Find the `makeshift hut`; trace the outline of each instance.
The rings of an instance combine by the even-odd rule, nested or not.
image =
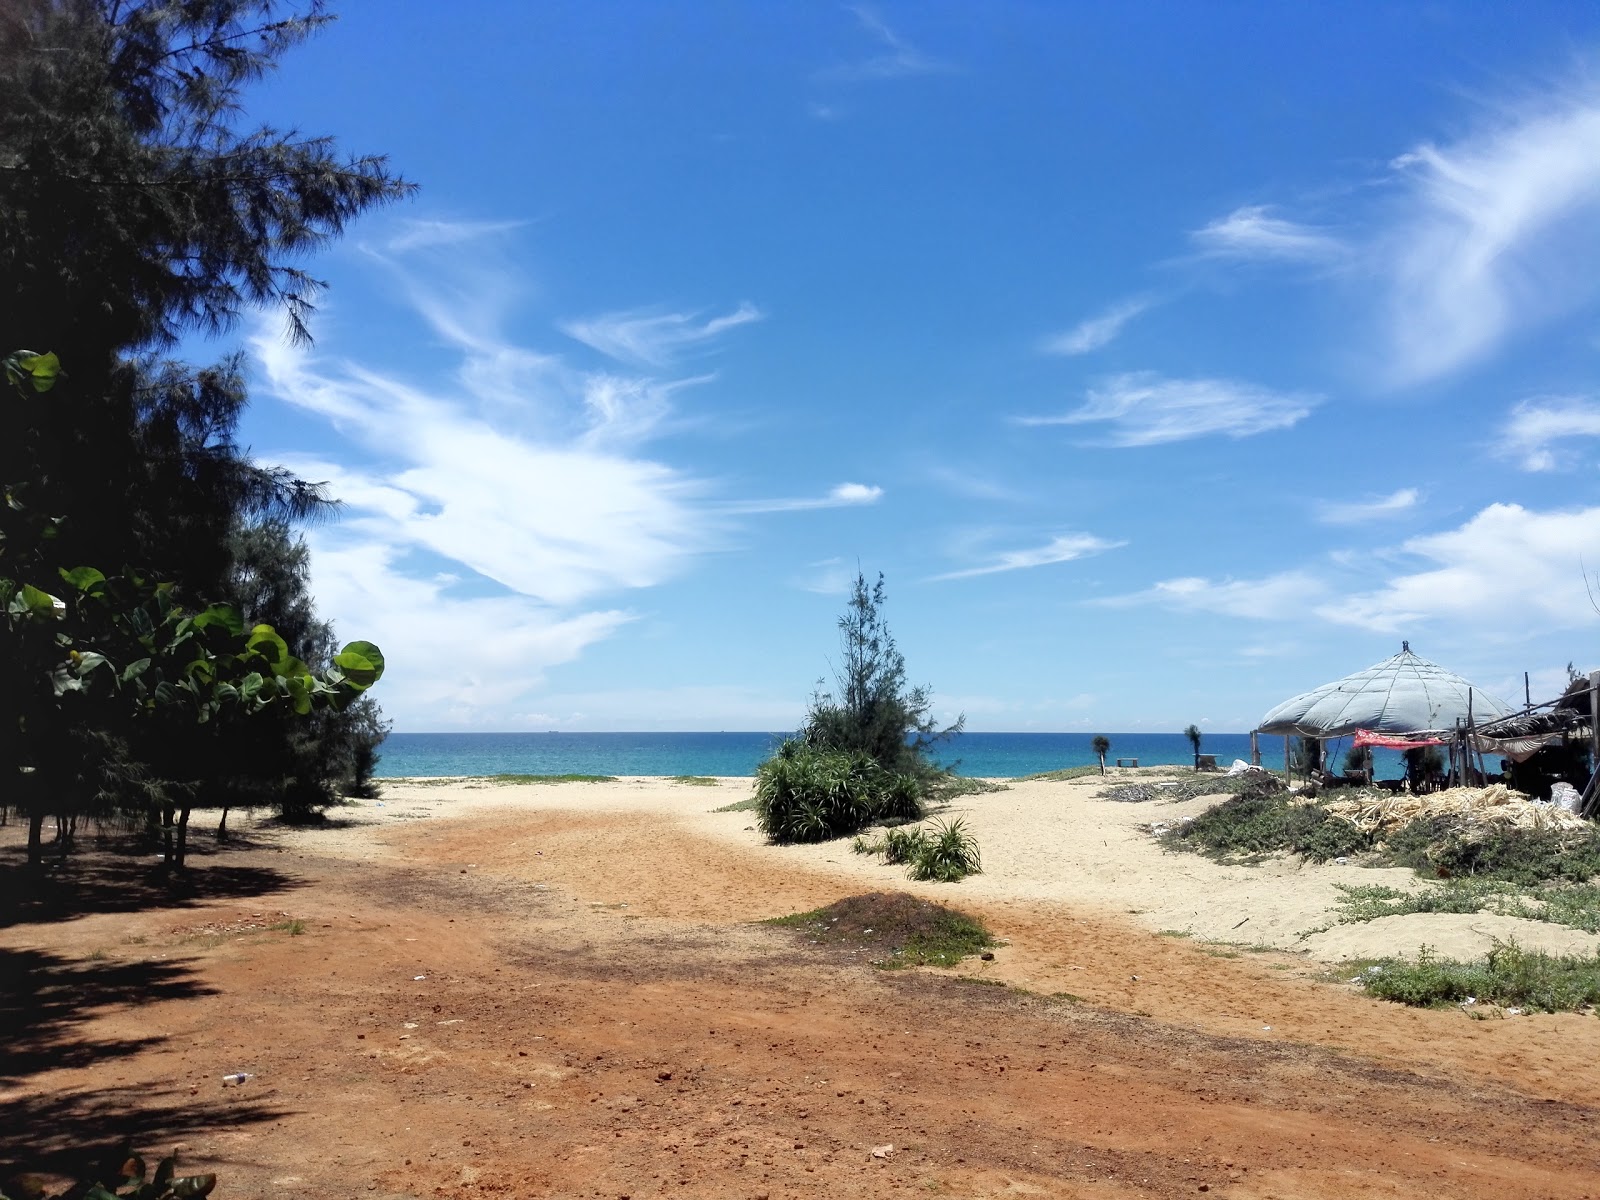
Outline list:
[[[1267,713],[1255,732],[1285,735],[1286,772],[1288,767],[1288,739],[1295,735],[1321,741],[1356,734],[1356,745],[1408,748],[1420,745],[1454,744],[1479,724],[1510,716],[1513,708],[1450,671],[1413,653],[1405,642],[1400,653],[1380,663],[1287,700]]]

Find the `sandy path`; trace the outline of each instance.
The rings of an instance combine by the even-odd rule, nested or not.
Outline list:
[[[1569,1197],[1600,1194],[1599,1021],[1575,1016],[1484,1022],[1453,1012],[1412,1012],[1305,978],[1299,957],[1210,949],[1136,924],[1151,917],[961,886],[935,893],[981,911],[1010,942],[993,961],[948,973],[884,973],[799,948],[786,934],[749,925],[751,917],[813,907],[862,888],[861,860],[821,848],[802,859],[743,838],[744,814],[706,814],[724,791],[635,783],[602,788],[395,788],[345,829],[256,834],[256,844],[209,855],[196,872],[213,886],[158,906],[108,912],[129,881],[75,876],[71,893],[105,900],[55,917],[14,912],[0,933],[1,990],[14,1035],[0,1046],[0,1149],[67,1145],[104,1110],[153,1148],[178,1137],[192,1160],[222,1174],[225,1196],[316,1194],[403,1199],[506,1196],[878,1197],[913,1191],[954,1196],[1173,1197]],[[1054,1001],[951,977],[1014,981],[1038,993],[1070,992],[1088,1003]],[[221,1071],[255,1071],[245,1089],[222,1089]],[[899,885],[897,873],[875,867],[872,883]]]

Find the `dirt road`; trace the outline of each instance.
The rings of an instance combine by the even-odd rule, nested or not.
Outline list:
[[[994,900],[972,906],[1008,944],[993,961],[942,972],[887,972],[751,921],[829,903],[860,886],[815,864],[793,871],[659,814],[573,812],[547,807],[303,833],[265,830],[197,862],[190,894],[164,892],[124,862],[89,856],[64,871],[45,903],[9,900],[0,934],[0,1015],[8,1032],[0,1064],[0,1154],[60,1164],[82,1138],[125,1128],[152,1152],[181,1141],[187,1164],[220,1173],[219,1197],[877,1197],[893,1195],[1115,1197],[1575,1197],[1600,1195],[1600,1020],[1577,1016],[1475,1022],[1456,1012],[1410,1012],[1317,980],[1288,955],[1225,956],[1094,913]],[[221,1084],[233,1070],[254,1074],[241,1088]]]

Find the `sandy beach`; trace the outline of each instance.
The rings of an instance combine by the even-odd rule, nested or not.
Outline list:
[[[653,778],[603,784],[511,785],[472,780],[397,781],[318,828],[289,829],[237,819],[238,840],[218,847],[201,831],[190,881],[174,891],[138,864],[86,851],[38,903],[8,901],[0,947],[11,967],[4,1008],[15,1034],[0,1057],[0,1100],[14,1116],[0,1151],[61,1156],[110,1114],[151,1149],[179,1142],[190,1165],[220,1173],[222,1196],[268,1196],[296,1190],[397,1200],[507,1196],[877,1197],[910,1190],[957,1196],[1164,1197],[1579,1197],[1599,1192],[1600,1021],[1579,1013],[1477,1021],[1459,1010],[1415,1010],[1366,998],[1334,971],[1342,955],[1414,949],[1418,941],[1468,953],[1498,929],[1481,917],[1408,918],[1325,930],[1337,881],[1402,881],[1397,873],[1276,863],[1234,868],[1163,852],[1140,827],[1199,806],[1097,801],[1100,780],[1025,784],[956,802],[982,845],[986,872],[955,885],[918,884],[838,842],[790,849],[763,845],[748,812],[711,811],[749,795],[748,778],[695,786]],[[755,921],[890,889],[952,903],[982,918],[1006,944],[955,968],[886,972]]]

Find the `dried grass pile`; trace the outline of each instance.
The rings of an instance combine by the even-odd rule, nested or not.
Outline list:
[[[1588,828],[1588,821],[1556,805],[1537,801],[1500,783],[1481,788],[1456,788],[1421,796],[1403,795],[1365,796],[1325,801],[1322,806],[1328,814],[1346,820],[1364,833],[1378,837],[1424,819],[1449,818],[1458,828],[1475,827],[1486,831],[1510,828],[1529,830],[1572,830]]]

